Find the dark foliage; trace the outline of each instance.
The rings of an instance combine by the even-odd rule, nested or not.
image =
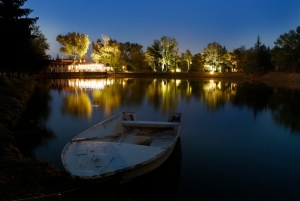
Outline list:
[[[43,55],[38,54],[33,44],[33,40],[38,36],[33,34],[35,24],[38,18],[30,18],[28,17],[32,11],[31,9],[21,8],[27,0],[0,0],[0,25],[1,29],[0,34],[1,45],[0,52],[0,69],[2,76],[5,72],[8,76],[15,73],[20,77],[21,73],[33,72],[48,58]]]

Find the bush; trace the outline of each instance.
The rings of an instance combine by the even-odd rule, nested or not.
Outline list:
[[[9,78],[5,76],[6,77],[0,77],[0,86],[12,86],[12,84]]]

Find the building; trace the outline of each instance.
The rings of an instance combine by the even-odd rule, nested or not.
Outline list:
[[[58,59],[54,60],[50,60],[49,65],[49,71],[52,72],[103,72],[112,71],[114,70],[113,67],[108,67],[101,63],[84,62],[80,62],[77,60],[76,59],[74,63],[74,60],[70,59]]]

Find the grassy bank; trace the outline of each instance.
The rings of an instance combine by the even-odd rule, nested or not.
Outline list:
[[[34,77],[28,77],[19,79],[15,78],[9,78],[5,77],[0,79],[0,121],[0,172],[0,200],[16,200],[25,198],[38,196],[74,189],[83,184],[58,171],[50,164],[37,160],[26,158],[22,156],[15,144],[15,136],[12,131],[20,116],[26,107],[26,104],[34,91],[36,82]],[[48,200],[66,200],[63,195],[59,196],[57,195]]]

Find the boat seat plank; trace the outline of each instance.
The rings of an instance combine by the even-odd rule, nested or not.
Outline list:
[[[180,124],[177,122],[164,122],[142,121],[122,121],[121,123],[125,126],[132,126],[143,127],[147,126],[162,127],[172,127],[177,126]]]

